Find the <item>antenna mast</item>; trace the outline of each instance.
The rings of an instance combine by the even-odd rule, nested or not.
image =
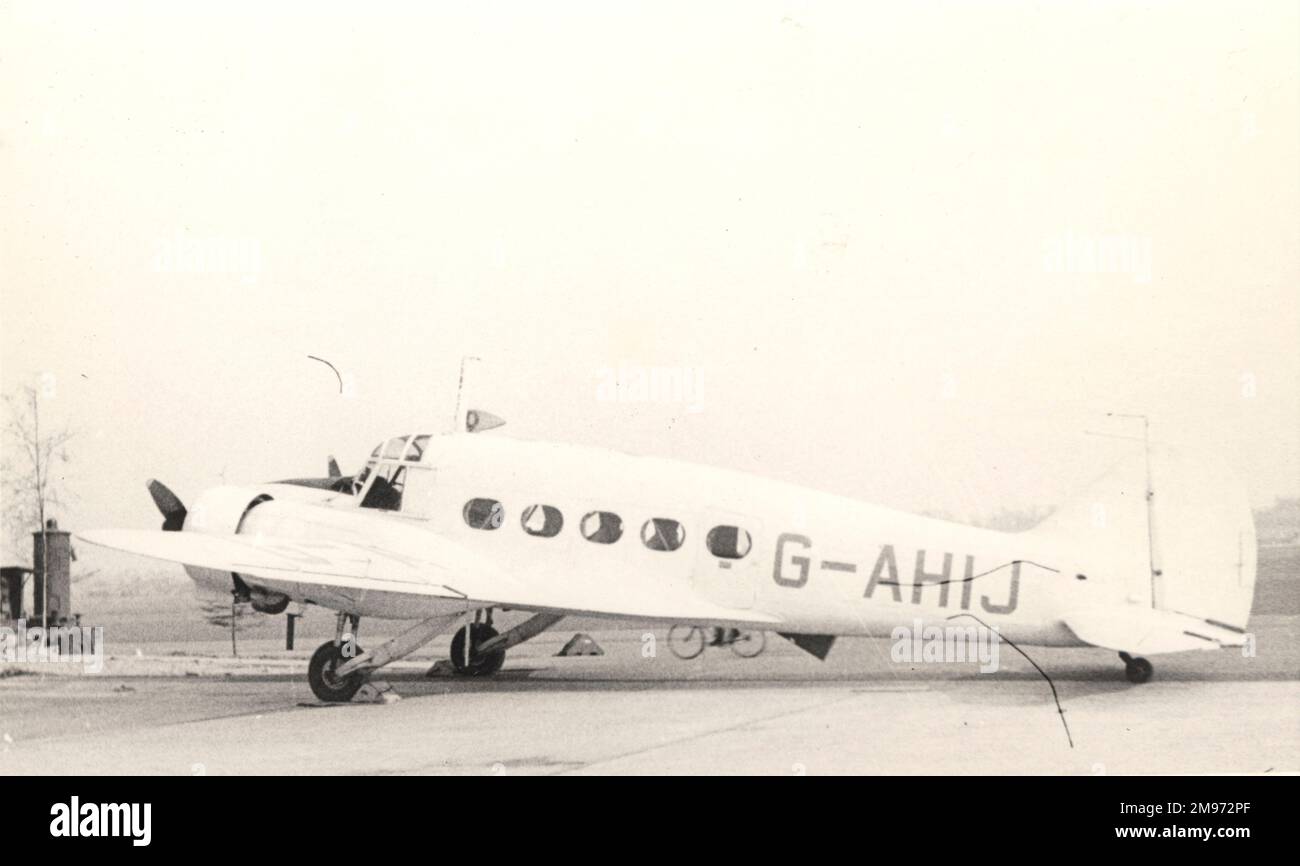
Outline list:
[[[477,361],[482,360],[475,356],[470,356],[466,355],[461,359],[456,401],[455,408],[455,416],[453,422],[453,432],[464,432],[464,418],[462,405],[466,366],[468,361]]]

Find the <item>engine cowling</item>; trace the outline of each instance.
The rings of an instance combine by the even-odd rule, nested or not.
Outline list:
[[[274,498],[268,494],[246,487],[224,486],[207,490],[185,517],[183,531],[225,535],[240,533],[251,511]],[[214,590],[227,592],[233,589],[237,594],[246,595],[256,611],[272,614],[283,613],[290,601],[288,596],[250,584],[241,576],[235,573],[186,565],[187,574],[197,583]]]
[[[225,535],[237,533],[247,514],[259,505],[273,498],[269,495],[252,488],[231,486],[222,486],[205,491],[194,506],[188,510],[182,531]]]

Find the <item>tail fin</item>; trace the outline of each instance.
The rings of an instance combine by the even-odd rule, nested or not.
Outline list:
[[[1253,519],[1244,488],[1219,461],[1184,456],[1168,446],[1152,446],[1149,461],[1143,454],[1125,460],[1031,531],[1079,549],[1097,577],[1115,589],[1114,602],[1179,614],[1235,630],[1244,629],[1252,608],[1256,568],[1256,543]],[[1147,501],[1148,471],[1153,497]]]

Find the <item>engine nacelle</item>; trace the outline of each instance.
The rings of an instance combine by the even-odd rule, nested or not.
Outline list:
[[[272,499],[269,495],[249,487],[223,486],[206,490],[194,506],[188,510],[182,531],[225,535],[237,533],[245,517],[253,508]]]
[[[204,492],[193,508],[188,511],[182,531],[226,535],[238,533],[248,514],[261,504],[272,500],[271,496],[251,488],[230,486],[221,486]],[[196,583],[218,592],[238,591],[244,585],[248,590],[255,609],[269,613],[283,612],[289,602],[288,596],[251,586],[231,572],[185,565],[186,572]]]

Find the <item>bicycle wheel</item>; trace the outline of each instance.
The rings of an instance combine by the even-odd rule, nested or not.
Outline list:
[[[738,635],[731,645],[732,652],[743,658],[753,658],[762,653],[765,647],[765,631],[746,631]]]
[[[704,651],[706,642],[704,631],[696,626],[674,625],[669,630],[667,639],[671,652],[680,659],[687,660],[697,657]]]

